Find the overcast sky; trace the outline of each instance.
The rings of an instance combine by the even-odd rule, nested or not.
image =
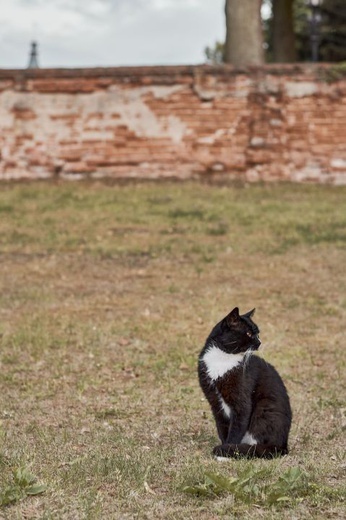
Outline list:
[[[31,40],[38,41],[39,63],[40,67],[78,67],[163,64],[189,64],[202,63],[204,59],[204,48],[218,40],[223,40],[225,35],[224,0],[0,0],[0,68],[22,68],[27,66]]]

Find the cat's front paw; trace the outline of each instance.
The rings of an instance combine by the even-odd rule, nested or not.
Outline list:
[[[223,460],[224,458],[228,458],[233,457],[238,458],[239,454],[238,447],[237,445],[228,443],[216,446],[213,450],[213,455],[219,460]]]
[[[216,446],[213,450],[213,453],[214,457],[219,458],[229,457],[233,455],[230,454],[230,445],[228,444],[222,444],[224,445],[220,445]]]

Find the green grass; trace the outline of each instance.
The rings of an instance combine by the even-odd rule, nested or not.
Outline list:
[[[2,184],[0,196],[0,512],[7,519],[120,519],[124,518],[201,519],[246,517],[250,519],[343,518],[345,503],[345,386],[344,327],[346,306],[344,278],[346,213],[344,187],[290,185],[214,186],[205,184],[165,182],[112,185],[100,183],[62,183]],[[254,306],[264,348],[261,354],[276,366],[288,386],[294,414],[288,457],[271,461],[232,461],[221,464],[213,460],[210,452],[217,442],[212,416],[199,388],[196,373],[196,358],[213,324],[236,304],[245,312]]]

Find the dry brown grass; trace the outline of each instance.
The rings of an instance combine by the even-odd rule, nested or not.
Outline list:
[[[1,515],[7,519],[103,519],[146,518],[178,519],[255,518],[343,518],[345,459],[345,301],[344,269],[345,189],[310,186],[213,186],[193,183],[135,184],[36,184],[3,185],[0,195],[0,330],[1,338],[0,451]],[[294,414],[289,457],[272,461],[231,461],[225,465],[215,462],[209,453],[217,440],[211,414],[199,388],[196,375],[196,358],[212,325],[236,304],[244,311],[257,306],[256,320],[262,330],[263,355],[277,367],[286,382],[291,398]],[[238,497],[226,491],[206,496],[189,495],[183,488],[199,489],[208,471],[228,477],[264,469],[263,481],[270,485],[288,469],[298,467],[306,474],[306,486],[286,503],[270,505],[264,492],[256,499],[246,487]],[[15,473],[23,467],[47,487],[45,492],[31,497]]]

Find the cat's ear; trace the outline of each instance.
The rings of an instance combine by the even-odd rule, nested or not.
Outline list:
[[[240,308],[236,307],[227,315],[226,320],[228,325],[231,326],[239,321],[239,309]]]
[[[250,318],[254,315],[255,311],[255,308],[245,314],[243,315],[246,317]]]

